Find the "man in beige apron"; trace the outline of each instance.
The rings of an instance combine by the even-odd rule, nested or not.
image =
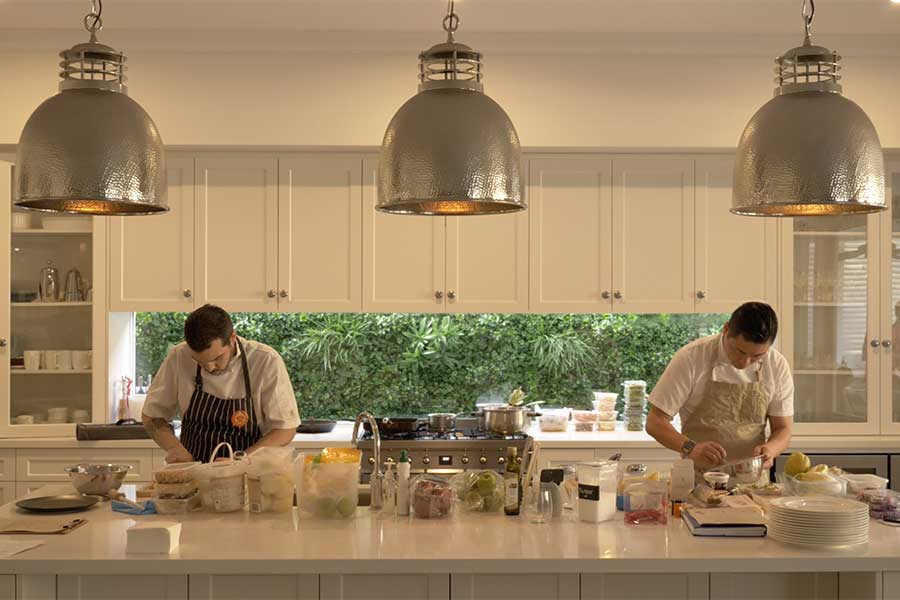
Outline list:
[[[694,461],[696,467],[701,470],[757,455],[764,455],[766,468],[789,446],[793,419],[793,379],[785,358],[771,347],[777,334],[777,318],[771,307],[762,303],[747,303],[737,308],[720,334],[697,340],[679,350],[652,391],[650,399],[651,408],[646,425],[647,432],[663,445]],[[681,432],[671,424],[675,414],[681,416]],[[767,424],[771,433],[766,439]]]

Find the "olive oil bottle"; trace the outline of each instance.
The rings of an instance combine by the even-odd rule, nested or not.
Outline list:
[[[520,467],[516,447],[508,447],[505,467],[504,480],[504,511],[506,515],[514,516],[519,515],[522,495]]]

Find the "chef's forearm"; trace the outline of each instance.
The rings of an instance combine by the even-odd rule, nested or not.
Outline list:
[[[287,446],[293,439],[297,429],[273,429],[269,432],[260,438],[258,442],[249,448],[246,453],[250,453],[259,448],[265,446],[274,446],[276,447]]]
[[[656,439],[659,443],[667,448],[676,452],[681,453],[684,443],[689,439],[673,427],[671,419],[667,414],[652,406],[647,417],[646,428],[647,433]]]
[[[769,417],[770,425],[770,435],[766,444],[773,451],[775,455],[783,453],[787,449],[790,444],[792,433],[792,417]]]
[[[166,419],[146,416],[148,415],[142,413],[142,421],[147,432],[160,448],[167,451],[182,445],[175,435],[171,425]]]

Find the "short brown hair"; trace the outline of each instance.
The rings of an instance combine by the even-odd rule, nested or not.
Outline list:
[[[232,321],[228,313],[220,307],[210,304],[206,304],[190,313],[184,324],[184,333],[187,344],[193,352],[202,352],[208,349],[214,340],[219,340],[224,344],[228,342],[234,330]]]
[[[738,307],[732,314],[728,322],[728,332],[731,337],[741,336],[749,342],[760,344],[772,343],[776,338],[778,330],[778,322],[776,313],[768,304],[757,302],[748,302]]]

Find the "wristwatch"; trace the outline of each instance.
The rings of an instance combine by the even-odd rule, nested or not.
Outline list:
[[[683,444],[681,448],[681,452],[682,458],[687,458],[695,447],[696,447],[697,443],[692,440],[688,439]]]

